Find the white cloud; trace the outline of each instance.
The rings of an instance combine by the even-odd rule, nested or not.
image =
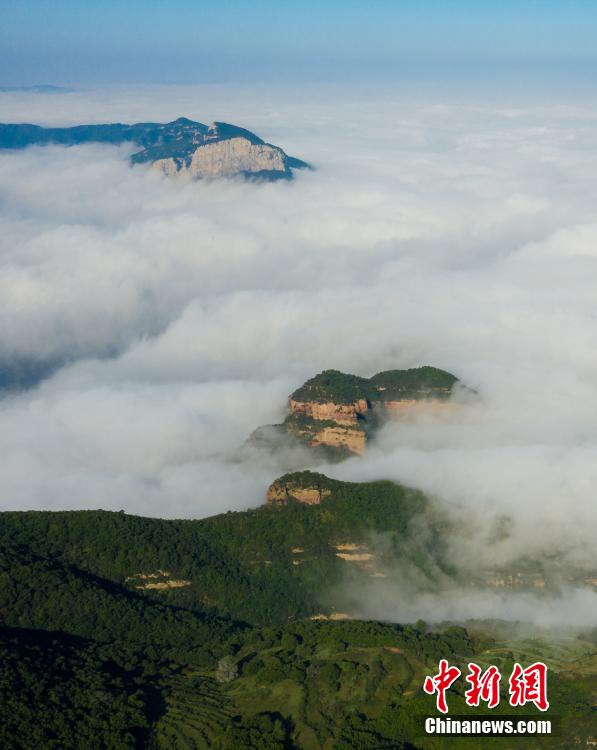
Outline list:
[[[0,400],[0,495],[3,508],[103,507],[161,516],[199,516],[260,503],[273,467],[237,462],[237,449],[254,427],[281,418],[286,395],[307,377],[328,366],[367,375],[386,368],[433,364],[451,370],[482,394],[482,403],[440,419],[388,426],[368,456],[330,469],[336,476],[353,479],[392,477],[439,495],[452,507],[480,510],[474,554],[482,554],[484,520],[506,512],[515,518],[512,535],[495,554],[509,560],[524,543],[538,553],[552,544],[570,559],[595,564],[593,549],[597,383],[596,269],[597,111],[590,103],[539,104],[428,102],[381,90],[356,97],[345,90],[175,88],[70,93],[48,97],[1,93],[6,119],[55,123],[172,118],[181,115],[238,122],[319,167],[290,184],[192,183],[162,178],[146,168],[128,168],[126,147],[37,148],[0,155],[1,363],[70,363],[37,387]]]

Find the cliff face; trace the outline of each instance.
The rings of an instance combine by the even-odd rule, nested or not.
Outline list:
[[[304,414],[313,419],[321,421],[330,420],[340,425],[350,425],[357,424],[359,417],[368,411],[369,408],[366,399],[359,399],[353,403],[347,404],[335,403],[332,401],[322,403],[314,401],[297,401],[290,396],[289,403],[291,414]]]
[[[284,176],[290,176],[286,155],[281,149],[267,144],[255,144],[244,138],[238,137],[201,145],[194,151],[188,164],[184,160],[176,158],[159,159],[153,162],[153,167],[168,175],[177,174],[186,175],[194,179],[241,175],[254,175],[274,173]]]
[[[458,380],[450,373],[430,367],[422,367],[412,370],[394,370],[380,373],[368,379],[331,370],[325,371],[309,380],[289,397],[289,415],[277,429],[297,438],[301,443],[311,448],[327,451],[326,458],[341,458],[365,452],[367,442],[381,423],[394,415],[408,415],[424,412],[433,412],[450,408],[450,399]]]
[[[309,444],[313,447],[325,446],[342,450],[359,455],[364,453],[367,436],[363,429],[351,430],[347,430],[341,426],[335,427],[326,426],[311,436]]]
[[[331,420],[297,419],[291,414],[285,421],[282,426],[288,434],[297,438],[304,444],[312,448],[329,448],[336,452],[336,457],[346,457],[348,453],[361,454],[365,451],[366,435],[364,428],[360,425],[337,424]]]

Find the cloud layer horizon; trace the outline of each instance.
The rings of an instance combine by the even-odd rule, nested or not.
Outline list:
[[[343,480],[391,478],[422,489],[479,520],[470,556],[483,554],[483,528],[502,515],[513,519],[510,537],[495,553],[502,562],[520,555],[554,553],[575,564],[594,565],[597,372],[596,286],[597,108],[590,102],[520,104],[425,100],[380,89],[358,103],[341,88],[293,97],[274,89],[237,97],[238,116],[224,89],[100,90],[48,95],[0,94],[8,119],[59,124],[108,120],[229,119],[318,167],[289,184],[192,183],[164,178],[144,167],[129,168],[126,147],[33,148],[0,154],[1,296],[3,303],[0,369],[31,378],[30,388],[5,390],[0,402],[0,504],[3,510],[101,508],[162,517],[197,517],[259,505],[272,478],[273,465],[238,462],[238,450],[254,427],[281,419],[288,394],[308,377],[329,367],[368,376],[380,370],[429,364],[449,370],[481,394],[481,403],[445,417],[387,426],[368,455],[325,470]]]

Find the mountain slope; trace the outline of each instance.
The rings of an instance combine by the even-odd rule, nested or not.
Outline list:
[[[69,637],[63,634],[29,630],[0,628],[0,746],[6,750],[42,748],[46,750],[89,750],[100,747],[125,750],[148,746],[154,704],[161,701],[145,670],[153,667],[137,655],[123,651],[109,651],[91,641]]]
[[[550,699],[562,733],[542,739],[541,748],[584,748],[594,722],[595,636],[521,634],[491,623],[477,622],[468,629],[446,625],[429,632],[424,623],[409,625],[336,620],[334,585],[347,578],[365,587],[372,576],[383,574],[386,554],[392,567],[401,559],[420,574],[442,572],[442,525],[431,502],[420,492],[388,482],[353,483],[337,481],[311,471],[282,476],[269,488],[267,504],[258,509],[199,520],[171,521],[98,511],[0,513],[0,720],[0,738],[7,750],[38,748],[145,748],[149,750],[361,750],[367,748],[438,750],[470,746],[465,739],[422,736],[419,717],[435,714],[434,698],[421,693],[422,678],[436,670],[439,657],[465,668],[470,659],[483,665],[496,664],[507,674],[515,659],[527,664],[541,658],[548,662]],[[487,712],[464,705],[462,680],[448,693],[451,713],[471,715]],[[534,713],[527,707],[513,711],[504,701],[495,714]],[[518,737],[516,747],[536,748],[536,740]],[[485,742],[484,747],[509,747],[502,738]]]
[[[239,620],[259,624],[284,622],[289,618],[329,612],[334,605],[333,587],[345,579],[347,571],[365,580],[378,573],[381,557],[363,550],[373,534],[383,532],[388,536],[388,554],[399,556],[403,543],[408,551],[409,561],[423,570],[438,564],[442,549],[439,537],[427,548],[428,539],[421,535],[421,523],[428,512],[428,502],[421,493],[391,482],[352,483],[342,482],[308,472],[287,476],[287,482],[309,489],[315,482],[326,486],[326,505],[310,506],[292,500],[283,504],[269,504],[256,509],[198,520],[175,521],[137,517],[121,513],[97,511],[0,513],[0,541],[7,578],[0,580],[0,602],[13,591],[9,582],[20,571],[18,591],[44,589],[43,578],[62,566],[69,582],[74,575],[77,587],[82,586],[81,575],[113,584],[112,596],[127,591],[137,600],[165,603],[202,615],[213,610]],[[14,607],[5,608],[7,624],[39,628],[41,623],[17,619]],[[363,547],[360,554],[349,552],[355,547]],[[77,634],[86,635],[91,631],[78,629]],[[43,627],[53,627],[49,619]],[[426,528],[433,529],[432,518]],[[29,578],[23,569],[29,566]],[[55,627],[65,627],[61,620]]]

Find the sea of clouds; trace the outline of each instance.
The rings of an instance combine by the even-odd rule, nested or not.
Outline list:
[[[288,394],[312,374],[330,367],[367,376],[384,369],[431,364],[451,371],[480,394],[480,402],[422,420],[387,424],[369,454],[323,470],[338,478],[354,480],[390,478],[421,488],[467,519],[467,544],[457,544],[463,564],[548,554],[574,564],[595,566],[597,459],[597,100],[527,103],[416,95],[398,90],[243,88],[205,86],[86,90],[56,94],[0,93],[0,121],[61,125],[105,121],[168,121],[179,116],[235,122],[315,166],[291,183],[253,184],[230,180],[196,183],[163,177],[146,166],[128,167],[129,146],[38,147],[0,154],[0,379],[0,505],[3,510],[104,508],[162,517],[196,517],[257,506],[276,471],[272,462],[239,461],[239,449],[255,427],[282,419]],[[509,532],[498,545],[488,545],[488,536],[505,517]]]

